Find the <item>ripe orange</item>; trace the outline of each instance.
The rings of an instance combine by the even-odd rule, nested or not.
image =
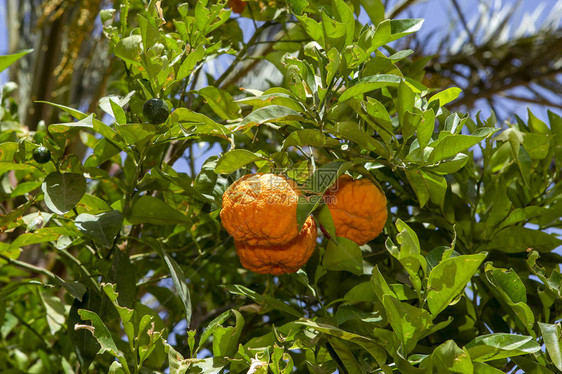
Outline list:
[[[223,225],[231,236],[238,241],[244,241],[251,246],[264,245],[280,245],[285,244],[297,237],[298,233],[297,227],[296,212],[300,191],[293,181],[279,175],[258,173],[244,176],[232,184],[224,193],[222,203],[222,209],[220,214]]]
[[[246,6],[246,2],[241,0],[228,0],[228,7],[235,13],[241,14],[244,10]]]
[[[247,269],[257,273],[267,273],[277,275],[296,272],[306,263],[313,253],[316,245],[317,233],[316,223],[312,217],[308,217],[303,226],[302,230],[298,236],[286,244],[270,246],[253,246],[243,241],[235,241],[236,251],[243,266]]]
[[[350,175],[343,175],[333,187],[325,193],[325,197],[327,205],[331,213],[336,230],[337,236],[343,237],[351,240],[360,245],[365,244],[379,235],[384,227],[387,219],[387,203],[385,195],[377,186],[367,179],[354,180]]]

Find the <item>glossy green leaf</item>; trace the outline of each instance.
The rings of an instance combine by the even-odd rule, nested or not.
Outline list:
[[[63,173],[55,172],[48,175],[45,179],[41,187],[43,192],[45,195],[45,202],[48,208],[55,213],[60,214],[64,214],[73,209],[78,202],[79,202],[86,191],[86,180],[82,174],[72,173]]]
[[[432,102],[433,101],[439,101],[439,106],[443,106],[455,100],[459,95],[462,91],[460,88],[456,87],[450,87],[445,90],[438,93],[432,96],[428,101],[428,103]]]
[[[301,15],[306,7],[309,5],[308,1],[304,0],[287,0],[287,4],[289,5],[289,9],[295,14],[297,15]]]
[[[429,158],[429,162],[434,163],[455,156],[459,153],[462,152],[475,145],[484,139],[490,136],[499,129],[487,128],[479,128],[471,135],[455,135],[451,134],[440,137],[440,141],[434,147],[434,149]]]
[[[132,64],[140,64],[141,55],[142,51],[142,35],[132,35],[124,38],[119,41],[115,47],[114,50],[115,55],[125,61]]]
[[[95,311],[99,311],[100,301],[99,296],[91,290],[88,290],[81,301],[78,299],[74,299],[69,313],[67,322],[68,328],[68,332],[72,346],[80,363],[81,371],[86,372],[95,358],[101,346],[91,332],[85,329],[76,329],[76,325],[82,325],[86,324],[86,321],[82,319],[77,311],[86,309]]]
[[[352,86],[346,89],[343,94],[339,97],[338,101],[341,102],[345,101],[353,97],[358,96],[382,87],[395,87],[399,85],[403,78],[395,75],[383,74],[377,74],[379,75],[370,76],[359,80]]]
[[[333,161],[323,165],[315,170],[302,185],[302,190],[307,192],[321,195],[325,193],[329,188],[333,186],[337,179],[352,166],[351,162],[347,162],[339,160],[337,161]]]
[[[123,216],[122,213],[116,210],[111,211],[102,213],[95,215],[84,213],[78,215],[75,219],[75,224],[79,231],[107,248],[112,248],[114,240],[120,232],[123,220]]]
[[[505,333],[497,333],[493,334],[478,336],[465,346],[469,353],[473,361],[480,362],[485,362],[498,359],[534,353],[540,350],[540,345],[534,341],[532,337]]]
[[[387,355],[383,347],[370,338],[354,333],[346,331],[334,326],[324,323],[314,321],[306,320],[304,321],[299,321],[296,323],[301,324],[328,335],[339,338],[339,339],[355,343],[363,348],[372,355],[378,363],[384,363]]]
[[[127,219],[131,224],[149,223],[157,225],[165,225],[186,224],[190,223],[190,219],[186,216],[159,199],[151,196],[144,195],[135,201],[127,215]]]
[[[244,319],[240,312],[233,309],[231,311],[235,318],[235,325],[224,327],[220,325],[213,331],[213,352],[214,356],[223,357],[229,357],[235,354],[237,350],[241,333],[244,326]]]
[[[192,311],[191,298],[187,282],[187,279],[183,271],[176,261],[165,251],[161,244],[155,240],[150,240],[151,245],[164,261],[172,278],[175,289],[183,303],[185,310],[185,316],[188,327],[190,323],[192,315]]]
[[[228,152],[223,155],[219,159],[216,164],[215,171],[216,173],[225,174],[229,174],[247,165],[256,161],[263,161],[264,159],[261,155],[254,153],[244,149],[236,149]]]
[[[473,255],[465,255],[449,258],[441,262],[431,270],[428,280],[428,285],[427,304],[432,315],[436,316],[450,304],[457,295],[463,291],[467,283],[476,272],[479,266],[486,257],[486,252]]]
[[[419,170],[406,170],[406,175],[418,199],[420,207],[424,207],[428,200],[430,200],[435,204],[443,208],[444,201],[447,188],[447,183],[444,177],[431,171]]]
[[[385,8],[383,2],[380,0],[360,0],[361,5],[365,10],[371,21],[373,25],[377,25],[385,19]]]
[[[127,373],[129,373],[127,362],[124,356],[117,347],[113,339],[109,330],[100,318],[96,313],[85,309],[79,309],[78,313],[82,319],[91,321],[92,325],[81,325],[78,327],[86,330],[92,333],[100,345],[100,353],[108,352],[116,358],[117,358],[126,370]]]
[[[179,122],[186,125],[192,125],[196,127],[195,134],[203,134],[225,136],[229,133],[229,130],[224,126],[216,122],[203,114],[192,111],[186,108],[176,108],[170,116],[170,122],[172,123]]]
[[[190,75],[193,71],[196,65],[204,58],[205,54],[205,48],[203,44],[199,44],[195,49],[190,51],[190,52],[182,63],[178,71],[176,79],[178,80],[182,80]]]
[[[540,252],[549,252],[561,245],[562,245],[562,241],[555,236],[541,231],[519,226],[510,226],[500,231],[494,235],[491,241],[481,247],[481,250],[495,250],[507,253],[517,253],[527,251],[529,248],[534,249]]]
[[[520,322],[521,329],[526,329],[528,333],[532,333],[535,320],[534,315],[531,309],[527,304],[526,290],[525,286],[517,274],[512,270],[498,269],[487,263],[485,274],[485,279],[491,284],[493,293],[497,295],[498,300],[507,307],[507,311],[514,316],[515,320]]]
[[[437,373],[464,373],[469,374],[474,372],[473,364],[470,356],[466,350],[459,348],[457,344],[452,340],[448,340],[436,348],[431,355],[431,359],[433,366],[436,370]]]
[[[30,53],[34,50],[32,49],[28,49],[18,53],[9,55],[1,55],[0,58],[0,72],[4,71],[6,69],[21,58]]]
[[[545,346],[549,356],[553,364],[562,372],[562,361],[561,338],[561,332],[560,325],[538,322],[539,327],[542,335]]]
[[[361,249],[356,243],[346,238],[338,237],[337,240],[329,240],[324,257],[323,266],[328,270],[336,271],[341,270],[348,271],[354,274],[359,275],[363,274],[363,265]]]
[[[419,308],[404,302],[400,302],[397,298],[388,294],[384,294],[382,300],[389,323],[400,341],[405,352],[408,353],[412,351],[427,329],[431,328],[432,322],[431,315],[424,309]]]
[[[229,120],[238,119],[240,112],[240,108],[238,104],[234,102],[233,98],[228,92],[218,88],[209,86],[199,90],[199,94],[203,96],[208,104],[215,113],[224,120]]]
[[[304,119],[299,113],[294,110],[287,107],[282,106],[278,105],[271,105],[261,108],[257,109],[244,118],[240,125],[241,126],[254,126],[269,122],[292,121],[296,121]]]
[[[290,306],[279,300],[271,296],[267,295],[262,295],[248,288],[241,285],[228,285],[224,287],[230,292],[230,293],[245,296],[250,298],[256,302],[262,304],[266,304],[271,307],[280,311],[296,317],[298,318],[302,317],[302,314]]]
[[[283,145],[283,149],[286,149],[291,146],[310,146],[319,148],[326,147],[339,147],[340,143],[335,139],[325,136],[320,130],[314,129],[305,129],[291,132],[288,137],[284,140]]]

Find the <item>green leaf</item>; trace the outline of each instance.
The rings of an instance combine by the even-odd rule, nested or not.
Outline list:
[[[432,172],[443,175],[452,174],[458,171],[464,167],[467,163],[470,157],[463,153],[460,153],[450,159],[440,161],[436,166],[428,167],[426,169]]]
[[[476,272],[479,266],[486,257],[486,252],[473,255],[465,255],[449,258],[441,262],[431,270],[428,280],[428,289],[427,302],[429,309],[433,316],[437,315],[449,305],[458,294],[462,292],[470,279]]]
[[[375,123],[368,121],[366,122],[370,125],[377,131],[386,144],[390,144],[394,135],[394,131],[391,118],[387,110],[383,104],[379,101],[371,98],[367,98],[367,102],[363,101],[362,105],[369,116],[374,119]]]
[[[135,93],[135,91],[130,91],[127,95],[123,97],[116,95],[109,95],[100,99],[99,101],[99,105],[102,110],[116,119],[119,124],[126,124],[126,116],[123,107],[128,104]]]
[[[314,129],[304,129],[302,130],[298,130],[290,133],[288,137],[284,140],[282,149],[285,150],[291,146],[310,146],[319,148],[326,147],[339,147],[340,143],[335,139],[325,136],[320,130]]]
[[[178,71],[176,78],[177,81],[181,81],[192,73],[196,65],[204,58],[205,54],[205,48],[203,43],[200,43],[195,49],[190,52],[182,63]]]
[[[135,201],[127,216],[127,220],[132,224],[149,223],[157,225],[189,224],[191,222],[189,218],[160,199],[150,196],[144,195]]]
[[[257,109],[244,118],[240,125],[240,126],[244,127],[253,126],[259,125],[268,122],[274,122],[298,120],[303,120],[303,117],[299,113],[294,110],[284,106],[276,105],[271,105],[261,108]]]
[[[392,328],[402,344],[404,350],[407,354],[412,351],[417,343],[422,337],[425,331],[432,326],[432,320],[431,316],[425,309],[421,309],[407,303],[401,302],[396,298],[388,293],[382,296],[382,300],[387,318]]]
[[[560,325],[556,324],[550,324],[539,322],[538,323],[541,332],[546,349],[553,364],[562,372],[562,351],[560,346],[561,344],[561,332]]]
[[[79,231],[101,244],[106,248],[112,248],[114,240],[120,232],[123,220],[123,216],[121,212],[116,210],[111,211],[102,213],[96,215],[92,215],[87,213],[82,213],[75,218],[75,224]]]
[[[177,263],[163,248],[161,244],[155,240],[151,240],[151,245],[165,262],[172,277],[175,289],[183,303],[185,309],[187,325],[189,326],[192,315],[191,299],[186,277],[182,269]]]
[[[136,123],[134,124],[127,124],[118,126],[117,129],[119,133],[124,139],[128,144],[135,145],[138,147],[145,147],[153,138],[156,132],[156,126],[146,123],[140,124]]]
[[[142,52],[142,35],[132,35],[124,38],[120,40],[117,44],[114,49],[115,56],[129,63],[136,65],[140,65],[141,56]]]
[[[459,153],[464,151],[490,136],[499,129],[490,128],[486,127],[487,128],[479,128],[471,135],[465,135],[447,134],[441,137],[437,144],[430,155],[429,160],[430,163],[434,163],[455,156]]]
[[[513,316],[515,321],[521,329],[526,329],[528,333],[533,334],[533,328],[535,320],[534,315],[531,309],[527,304],[526,287],[514,270],[496,269],[490,264],[486,264],[485,278],[491,285],[490,289],[501,304],[506,305],[506,310]]]
[[[544,364],[539,363],[533,359],[528,359],[520,356],[511,358],[511,359],[517,366],[523,372],[527,374],[556,374],[546,367],[545,368]]]
[[[199,90],[199,94],[203,96],[213,111],[220,117],[224,120],[233,120],[238,118],[240,113],[240,109],[239,105],[234,102],[232,96],[228,92],[218,88],[212,86],[208,86]]]
[[[235,102],[253,106],[255,109],[260,108],[271,105],[278,105],[290,108],[298,112],[304,111],[304,109],[300,103],[295,100],[291,94],[280,92],[274,92],[276,93],[262,94],[264,95],[246,97],[236,100]]]
[[[484,363],[478,362],[473,362],[474,373],[483,374],[504,374],[504,371],[498,369],[494,367]]]
[[[329,241],[326,250],[323,261],[323,267],[328,270],[339,271],[348,271],[354,274],[359,275],[363,274],[363,263],[361,249],[356,243],[346,238],[338,237],[337,241],[334,239]]]
[[[86,180],[82,174],[72,173],[66,173],[62,174],[58,172],[53,172],[46,177],[41,187],[43,192],[45,195],[45,202],[48,208],[55,213],[60,214],[64,214],[72,210],[86,192]]]
[[[390,26],[392,35],[390,40],[386,43],[396,40],[420,30],[425,20],[417,17],[416,19],[408,19],[390,20]]]
[[[72,230],[65,227],[44,227],[33,232],[21,234],[10,244],[10,249],[14,250],[15,249],[34,244],[44,243],[57,240],[62,235],[74,236],[77,234]]]
[[[541,231],[519,226],[512,226],[504,229],[495,234],[491,241],[481,247],[480,250],[495,250],[507,253],[515,253],[524,252],[531,248],[541,252],[549,252],[562,245],[562,241],[555,236]]]
[[[352,162],[339,161],[333,161],[323,165],[315,170],[302,185],[302,190],[308,193],[312,193],[321,195],[325,193],[328,189],[334,185],[339,176],[340,176],[352,166]]]
[[[332,0],[332,10],[337,19],[344,24],[346,29],[345,38],[345,46],[350,46],[353,41],[355,33],[355,20],[352,8],[348,5],[342,0]]]
[[[88,320],[92,322],[92,326],[84,325],[75,326],[75,328],[80,328],[85,329],[91,332],[101,346],[99,354],[103,354],[104,352],[108,352],[116,358],[118,359],[125,369],[128,374],[129,371],[127,362],[124,356],[117,347],[113,339],[109,330],[96,313],[85,309],[81,309],[77,312],[83,320]]]
[[[383,347],[370,338],[351,332],[346,331],[339,328],[328,324],[309,320],[305,320],[303,321],[297,321],[296,324],[301,324],[323,333],[337,338],[343,340],[355,343],[363,348],[372,355],[379,364],[386,362],[385,361],[387,356]]]
[[[546,135],[550,134],[550,130],[546,124],[542,121],[540,120],[532,113],[530,108],[527,108],[528,116],[529,117],[528,124],[530,129],[533,133]]]
[[[385,19],[385,8],[383,2],[380,0],[360,0],[361,5],[362,5],[370,19],[373,25],[377,25]]]
[[[416,96],[408,84],[403,80],[401,80],[398,86],[397,96],[395,100],[396,104],[396,109],[398,116],[399,123],[402,127],[402,134],[404,139],[408,139],[415,132],[415,127],[411,125],[407,119],[407,112],[413,112],[414,104]]]
[[[34,50],[32,49],[28,49],[18,53],[9,55],[4,55],[0,56],[0,72],[4,71],[7,68],[21,58],[29,53],[30,53]]]
[[[426,111],[422,113],[422,118],[417,128],[417,134],[419,146],[423,150],[427,146],[430,141],[435,128],[435,112],[431,109]]]
[[[54,335],[62,328],[66,320],[66,312],[65,307],[59,297],[42,293],[40,292],[41,300],[45,308],[46,314],[47,323],[49,327],[49,331]]]
[[[79,121],[86,120],[85,122],[82,122],[80,126],[83,127],[93,127],[94,131],[111,141],[121,149],[125,149],[126,146],[120,138],[116,131],[98,119],[94,118],[92,114],[88,115],[77,110],[66,106],[45,101],[35,101],[38,103],[42,103],[54,106],[79,120]],[[70,126],[73,124],[57,124],[61,126]],[[51,125],[47,128],[51,131]],[[54,129],[58,129],[56,125]],[[91,126],[90,125],[90,119],[91,121]]]
[[[523,142],[522,144],[531,159],[543,159],[547,157],[550,149],[551,137],[542,134],[528,133],[523,133]]]
[[[372,133],[367,132],[361,127],[359,123],[354,121],[355,122],[340,122],[334,127],[333,132],[339,137],[353,141],[363,148],[373,152],[385,158],[389,158],[389,152],[384,144],[371,136]]]
[[[225,136],[229,133],[229,130],[224,126],[216,122],[210,118],[200,113],[194,112],[186,108],[178,108],[172,112],[169,122],[174,123],[178,122],[183,123],[187,123],[196,126],[195,134],[203,134]]]
[[[403,78],[395,75],[385,74],[378,74],[376,75],[370,76],[359,80],[353,85],[345,90],[343,94],[339,97],[338,101],[341,102],[345,101],[351,98],[374,90],[379,88],[386,87],[395,87],[399,85]]]
[[[505,333],[497,333],[493,334],[478,336],[465,346],[473,361],[479,362],[483,362],[521,355],[534,353],[540,350],[540,345],[534,341],[532,337]]]
[[[447,340],[446,342],[437,347],[431,355],[431,359],[433,366],[437,371],[437,373],[463,373],[470,374],[475,372],[471,358],[466,349],[460,349],[453,340]]]
[[[259,304],[264,304],[268,306],[298,318],[302,317],[302,313],[299,312],[290,306],[279,300],[271,296],[267,295],[262,295],[244,286],[235,284],[236,285],[228,285],[223,287],[230,293],[245,296],[250,298]]]
[[[300,196],[298,201],[297,208],[297,224],[299,232],[310,215],[322,202],[322,196],[312,196],[308,197]]]
[[[428,103],[437,100],[439,101],[439,106],[443,106],[455,100],[459,95],[462,91],[463,90],[457,87],[450,87],[445,90],[438,93],[432,96],[428,101]]]
[[[221,174],[229,174],[253,162],[258,161],[262,161],[264,160],[263,156],[249,151],[244,149],[235,149],[223,154],[217,162],[215,168],[215,172]]]
[[[423,208],[429,199],[435,204],[443,208],[444,201],[447,188],[447,180],[442,176],[430,171],[418,170],[406,170],[405,174],[417,197],[420,207]]]
[[[212,348],[214,356],[223,357],[229,357],[235,354],[237,350],[241,333],[244,326],[244,318],[240,313],[232,308],[231,312],[236,318],[235,326],[230,326],[224,327],[219,325],[213,332],[213,344]]]
[[[104,292],[109,298],[117,310],[123,324],[127,324],[133,316],[134,310],[119,305],[118,298],[120,296],[116,289],[116,285],[108,283],[102,283],[101,285]],[[134,335],[130,337],[128,333],[128,339],[134,339]]]
[[[36,171],[37,169],[36,167],[30,164],[19,164],[9,161],[11,162],[0,161],[0,176],[9,171],[15,170]]]
[[[310,18],[305,14],[301,16],[299,15],[296,16],[302,25],[307,34],[314,40],[320,44],[321,46],[325,47],[325,43],[324,32],[323,28],[320,23],[311,18]]]
[[[303,12],[305,8],[309,5],[308,1],[304,0],[287,0],[287,3],[291,12],[298,16],[302,15]]]
[[[332,337],[328,337],[328,342],[332,348],[336,353],[343,365],[349,373],[360,374],[367,374],[364,368],[359,363],[353,352],[351,350],[348,343],[342,340]]]
[[[70,341],[80,363],[81,372],[87,372],[90,365],[96,357],[98,352],[100,349],[100,345],[91,332],[84,329],[76,329],[75,325],[82,325],[86,322],[79,317],[78,311],[86,308],[95,311],[99,310],[100,302],[99,296],[91,290],[89,290],[84,295],[82,301],[78,299],[74,299],[69,314],[67,324]]]
[[[421,254],[421,250],[418,238],[414,231],[399,218],[396,222],[396,227],[399,232],[396,237],[397,242],[400,244],[400,250],[392,250],[395,248],[391,244],[390,240],[387,240],[387,248],[391,253],[405,268],[415,289],[421,297],[421,280],[417,273],[421,268],[424,274],[427,266],[426,259]]]

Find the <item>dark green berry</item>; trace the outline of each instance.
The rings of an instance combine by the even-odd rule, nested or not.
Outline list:
[[[152,124],[160,124],[166,121],[170,113],[170,110],[167,105],[162,99],[157,98],[153,98],[146,101],[143,106],[143,113],[146,119]]]
[[[40,164],[44,164],[50,161],[51,159],[51,154],[50,150],[43,146],[39,146],[33,150],[33,158],[36,162]]]

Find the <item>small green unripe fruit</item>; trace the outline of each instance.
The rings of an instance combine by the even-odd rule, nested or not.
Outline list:
[[[157,98],[153,98],[146,101],[143,106],[143,113],[146,119],[152,124],[160,124],[166,121],[170,113],[170,110],[167,105],[162,99]]]
[[[40,164],[44,164],[50,161],[51,159],[51,154],[50,150],[43,146],[40,146],[33,150],[33,158],[36,162]]]

